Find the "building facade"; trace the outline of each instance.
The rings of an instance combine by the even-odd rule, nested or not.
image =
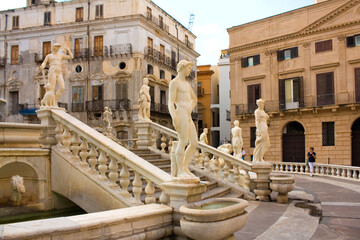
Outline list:
[[[248,154],[253,152],[255,145],[256,131],[253,112],[256,108],[256,100],[262,98],[265,102],[265,110],[270,115],[269,128],[271,147],[264,157],[266,161],[304,162],[309,148],[314,147],[318,157],[316,162],[325,163],[360,166],[360,103],[360,0],[327,0],[309,6],[264,19],[228,29],[230,41],[229,49],[230,59],[231,101],[231,121],[240,120],[240,126],[243,130],[244,147]]]
[[[168,84],[177,75],[176,66],[178,61],[185,59],[194,63],[193,71],[188,80],[196,90],[196,60],[199,54],[194,51],[195,36],[177,21],[150,0],[76,0],[58,3],[48,0],[27,0],[27,7],[0,12],[0,99],[1,121],[37,122],[35,113],[45,92],[44,85],[47,79],[47,73],[42,74],[39,67],[46,55],[51,52],[51,46],[55,43],[65,44],[73,51],[74,59],[63,63],[63,68],[66,87],[59,104],[74,116],[93,127],[102,129],[102,113],[105,107],[110,107],[113,112],[113,125],[119,138],[127,139],[133,137],[134,130],[131,123],[137,120],[138,102],[138,93],[145,77],[149,79],[150,85],[152,121],[171,126],[171,120],[167,107]]]

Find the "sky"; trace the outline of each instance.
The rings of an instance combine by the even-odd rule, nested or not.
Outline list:
[[[190,13],[194,13],[195,15],[192,31],[197,37],[195,44],[195,50],[201,55],[198,59],[197,65],[205,65],[207,64],[216,65],[220,55],[220,50],[228,48],[228,37],[227,28],[239,25],[264,18],[313,4],[315,0],[221,0],[153,0],[160,7],[186,27],[188,27]],[[0,0],[0,10],[23,7],[26,5],[26,0]]]

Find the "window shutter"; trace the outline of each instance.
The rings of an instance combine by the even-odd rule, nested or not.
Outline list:
[[[360,102],[360,68],[356,68],[355,71],[355,88],[356,102]]]
[[[279,50],[278,52],[277,50],[277,60],[280,61],[284,60],[284,51],[283,50]]]
[[[103,86],[101,85],[99,86],[98,87],[98,100],[101,101],[103,100]]]
[[[298,79],[299,85],[299,107],[304,107],[304,84],[303,77],[299,77]]]
[[[254,65],[259,65],[260,63],[260,54],[253,56],[254,61],[253,64]]]
[[[332,71],[331,73],[327,73],[325,79],[326,77],[326,104],[329,105],[333,104],[335,103],[334,94],[334,74]]]
[[[254,94],[254,89],[255,85],[249,85],[247,90],[249,91],[247,91],[248,95],[248,112],[250,112],[254,110],[254,101],[255,103]]]
[[[324,51],[328,51],[332,50],[332,40],[326,40],[328,41],[324,41]]]
[[[122,86],[122,99],[128,99],[128,84],[126,83],[121,84]]]
[[[291,48],[291,58],[297,58],[298,56],[298,47],[293,47],[295,48]]]
[[[241,58],[241,67],[248,67],[248,59],[246,58]]]
[[[279,79],[279,108],[281,109],[285,109],[285,79]]]
[[[318,74],[316,75],[317,85],[317,103],[319,106],[324,105],[325,105],[325,99],[324,97],[325,91],[324,91],[326,87],[325,75],[323,74]]]
[[[315,51],[316,53],[324,51],[323,50],[323,46],[322,42],[316,42],[315,45]]]
[[[347,47],[354,47],[355,45],[355,37],[353,36],[348,36],[350,37],[346,37]]]

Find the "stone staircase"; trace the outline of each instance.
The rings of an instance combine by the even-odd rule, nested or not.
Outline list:
[[[217,181],[211,179],[204,175],[200,175],[193,171],[196,176],[200,178],[201,182],[207,184],[207,191],[202,194],[202,200],[218,197],[230,197],[239,198],[243,196],[243,194],[238,192],[232,191],[231,187],[221,184]],[[146,160],[157,167],[170,174],[171,170],[171,162],[169,158],[166,158],[162,155],[158,153],[153,152],[149,149],[131,149],[131,151],[140,157]],[[160,195],[158,187],[154,195],[157,199]],[[143,181],[143,189],[146,185],[144,179]],[[146,196],[141,196],[142,201]],[[130,176],[130,178],[132,177],[134,176]]]

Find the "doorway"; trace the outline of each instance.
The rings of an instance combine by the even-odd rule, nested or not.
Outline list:
[[[305,162],[305,134],[304,127],[298,122],[293,121],[295,122],[290,122],[284,127],[283,134],[282,149],[283,147],[283,162],[301,162],[301,163]]]
[[[360,118],[358,118],[354,123],[351,130],[352,130],[352,166],[355,166],[360,167]]]

